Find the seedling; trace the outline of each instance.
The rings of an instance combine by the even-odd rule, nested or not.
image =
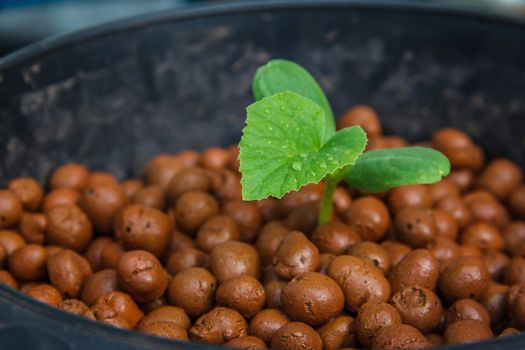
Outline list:
[[[248,106],[246,123],[239,146],[239,156],[243,200],[260,200],[271,196],[278,198],[307,184],[326,180],[318,221],[319,225],[327,223],[331,214],[333,193],[338,183],[344,179],[352,187],[368,192],[379,192],[398,186],[412,184],[428,184],[437,182],[450,171],[450,162],[443,154],[432,149],[420,147],[405,147],[364,152],[367,142],[367,135],[361,127],[355,126],[336,131],[332,109],[322,89],[310,73],[294,62],[278,59],[269,62],[257,70],[253,82],[253,91],[256,102]]]

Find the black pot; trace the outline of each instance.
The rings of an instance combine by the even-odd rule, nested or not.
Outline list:
[[[180,10],[128,20],[38,43],[0,61],[0,185],[19,175],[35,176],[44,183],[51,169],[65,161],[80,160],[95,169],[109,170],[118,176],[138,175],[148,158],[158,153],[234,143],[238,140],[245,116],[244,107],[252,101],[250,83],[256,67],[273,57],[292,58],[311,70],[325,88],[336,114],[352,104],[365,103],[375,107],[383,119],[386,132],[400,134],[413,141],[428,139],[435,128],[453,125],[466,131],[482,144],[489,157],[503,155],[525,165],[525,99],[525,28],[521,20],[412,3],[390,3],[320,0],[227,4]],[[114,328],[68,314],[37,302],[0,284],[0,349],[164,349],[205,347],[200,345],[176,343]],[[464,347],[471,349],[525,349],[524,335]]]

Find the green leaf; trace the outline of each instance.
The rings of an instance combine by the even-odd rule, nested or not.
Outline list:
[[[319,182],[326,176],[348,165],[353,164],[365,148],[367,140],[365,132],[359,127],[345,128],[336,133],[323,145],[323,137],[326,127],[326,121],[322,108],[314,102],[291,91],[286,91],[263,99],[248,106],[246,124],[239,146],[239,156],[243,200],[260,200],[270,196],[281,198],[285,193],[298,189],[306,184]]]
[[[326,127],[324,132],[323,141],[328,140],[335,132],[335,123],[333,113],[329,103],[323,91],[313,76],[305,69],[294,62],[282,59],[274,59],[258,69],[254,77],[252,87],[255,99],[259,100],[265,97],[271,96],[284,91],[292,91],[315,102],[323,109]]]
[[[378,192],[402,185],[417,184],[430,184],[440,181],[442,177],[447,176],[450,171],[450,163],[446,156],[440,152],[429,148],[419,147],[403,147],[401,148],[385,149],[367,152],[362,155],[353,167],[349,168],[346,172],[344,176],[351,186],[369,192]]]

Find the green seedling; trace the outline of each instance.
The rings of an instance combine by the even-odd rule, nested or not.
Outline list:
[[[420,147],[407,147],[364,152],[367,142],[367,135],[361,127],[355,126],[336,131],[332,109],[323,91],[313,76],[302,67],[291,61],[276,59],[257,69],[253,82],[253,91],[256,101],[247,107],[246,125],[239,146],[239,157],[243,200],[259,200],[271,197],[281,198],[288,192],[297,190],[307,184],[325,180],[325,188],[319,211],[318,225],[326,223],[330,220],[334,190],[340,181],[345,180],[352,187],[368,192],[379,192],[398,186],[412,184],[428,184],[437,182],[450,173],[450,161],[441,153],[432,149]]]

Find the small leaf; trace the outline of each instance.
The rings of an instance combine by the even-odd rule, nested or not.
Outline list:
[[[442,177],[447,176],[450,171],[450,161],[440,152],[429,148],[417,147],[403,147],[401,148],[385,149],[367,152],[362,155],[353,167],[349,168],[346,172],[344,177],[349,183],[352,186],[367,192],[378,192],[402,185],[417,184],[430,184],[440,181]]]
[[[291,91],[309,99],[316,103],[323,109],[326,127],[324,132],[323,141],[325,141],[335,133],[335,123],[333,113],[329,103],[323,91],[313,76],[305,69],[294,62],[282,59],[274,59],[258,69],[254,77],[252,86],[255,99],[259,100],[265,97],[271,96],[284,91]]]
[[[280,198],[286,193],[298,189],[306,184],[319,182],[327,175],[355,162],[364,149],[367,141],[365,132],[359,127],[345,128],[336,133],[323,145],[323,137],[326,126],[323,109],[314,102],[291,91],[287,91],[263,99],[248,106],[246,124],[239,146],[239,154],[243,200],[258,200],[272,196]]]

